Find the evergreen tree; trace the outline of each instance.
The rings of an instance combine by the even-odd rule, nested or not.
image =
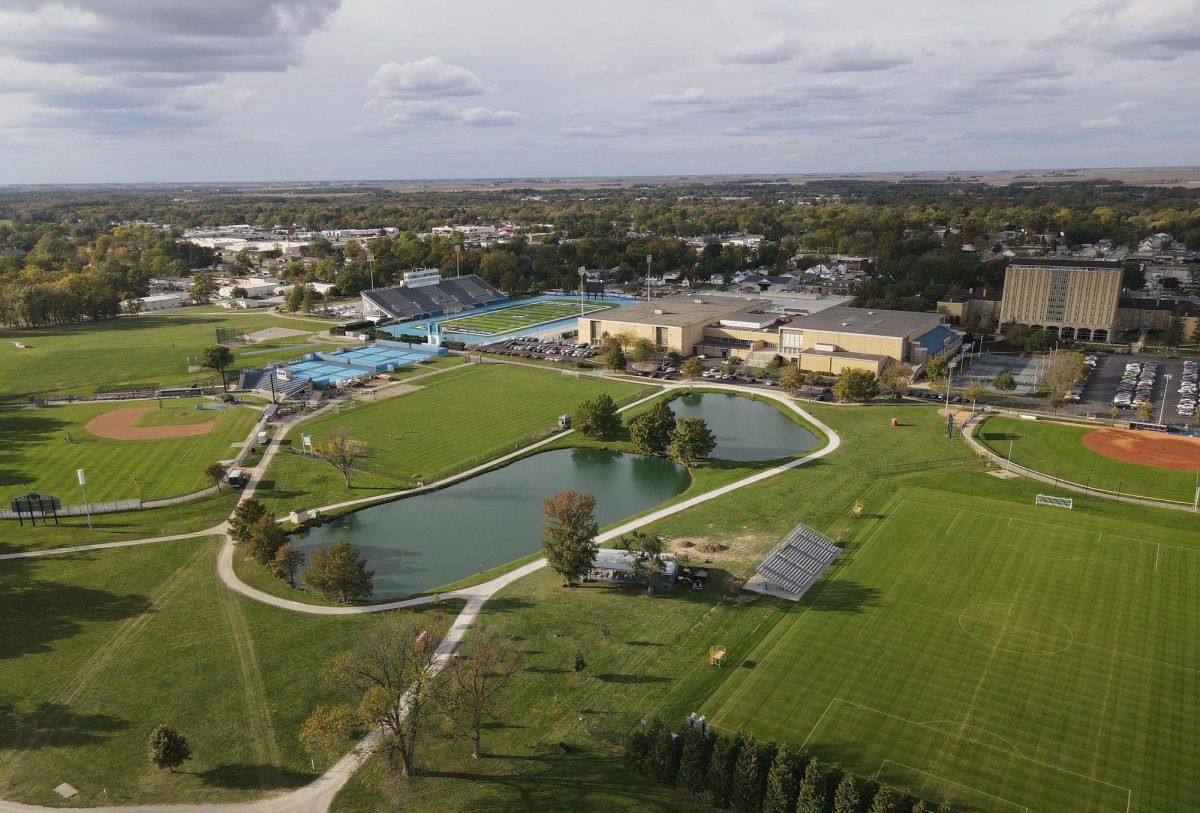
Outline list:
[[[902,794],[890,786],[883,785],[878,790],[869,809],[869,813],[902,813],[904,798]]]
[[[246,544],[249,553],[260,565],[268,566],[286,542],[286,535],[269,512],[259,517],[250,529],[249,538]]]
[[[833,813],[861,813],[861,796],[854,776],[848,772],[843,775],[835,793],[834,800]]]
[[[696,727],[689,727],[683,733],[679,768],[676,777],[676,786],[682,791],[693,796],[702,794],[711,745],[711,738],[705,735]]]
[[[663,784],[674,785],[679,767],[680,757],[680,740],[666,726],[662,726],[651,745],[652,750],[650,776]]]
[[[625,371],[627,364],[627,360],[624,352],[619,344],[614,343],[604,357],[604,362],[607,369],[615,371]]]
[[[240,503],[235,509],[230,519],[230,535],[237,542],[241,543],[249,540],[252,527],[262,516],[268,514],[266,507],[256,498],[251,497]]]
[[[621,426],[621,422],[617,405],[609,395],[603,394],[594,399],[578,404],[572,416],[572,427],[577,431],[589,437],[600,438],[610,438],[617,434]]]
[[[653,778],[657,767],[658,747],[660,737],[665,730],[665,726],[659,718],[655,717],[649,722],[645,728],[646,747],[635,767],[636,771],[642,775]]]
[[[916,801],[918,802],[913,806],[911,813],[931,813],[932,809],[924,799]]]
[[[731,793],[731,809],[737,813],[758,813],[762,808],[761,775],[761,761],[759,757],[757,741],[753,737],[743,738],[735,768]]]
[[[714,740],[705,779],[704,799],[709,804],[718,808],[728,808],[732,787],[734,768],[744,735],[739,734],[737,739],[733,740],[723,736],[717,736]]]
[[[640,773],[641,767],[645,760],[649,747],[649,741],[645,733],[638,727],[627,736],[625,744],[624,763],[625,768],[631,772]]]
[[[796,813],[824,813],[826,806],[826,778],[819,762],[815,759],[810,759],[807,764],[797,792]]]
[[[795,810],[798,786],[794,755],[786,746],[781,746],[776,754],[769,770],[762,809],[763,813],[791,813]]]

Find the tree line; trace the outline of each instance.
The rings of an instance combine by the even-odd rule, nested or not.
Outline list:
[[[762,743],[742,731],[729,738],[695,722],[682,728],[682,732],[674,732],[657,717],[629,734],[625,740],[624,764],[627,769],[665,785],[714,808],[732,810],[736,813],[935,813],[951,813],[948,804],[917,798],[899,789],[854,775],[833,763],[824,763],[805,752],[772,742]]]

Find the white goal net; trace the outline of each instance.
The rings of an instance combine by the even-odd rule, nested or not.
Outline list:
[[[1040,506],[1043,505],[1055,507],[1065,508],[1069,510],[1073,510],[1073,498],[1041,494],[1037,494],[1035,504]]]

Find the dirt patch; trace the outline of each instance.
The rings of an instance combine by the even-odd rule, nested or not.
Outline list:
[[[1200,468],[1200,439],[1167,435],[1158,432],[1112,429],[1100,429],[1084,434],[1081,439],[1082,444],[1092,452],[1113,459],[1132,464],[1164,469],[1193,470]]]
[[[278,327],[271,327],[250,333],[247,337],[253,342],[258,343],[275,339],[289,338],[295,336],[309,335],[312,331]]]
[[[216,426],[216,420],[197,424],[138,427],[133,424],[145,413],[150,411],[151,407],[128,407],[115,409],[98,416],[87,423],[86,430],[94,436],[119,440],[150,440],[194,436],[208,433]]]

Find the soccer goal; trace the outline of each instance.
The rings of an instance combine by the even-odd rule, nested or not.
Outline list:
[[[1041,494],[1036,495],[1035,504],[1039,506],[1045,505],[1055,507],[1065,508],[1069,510],[1073,510],[1073,498]]]

